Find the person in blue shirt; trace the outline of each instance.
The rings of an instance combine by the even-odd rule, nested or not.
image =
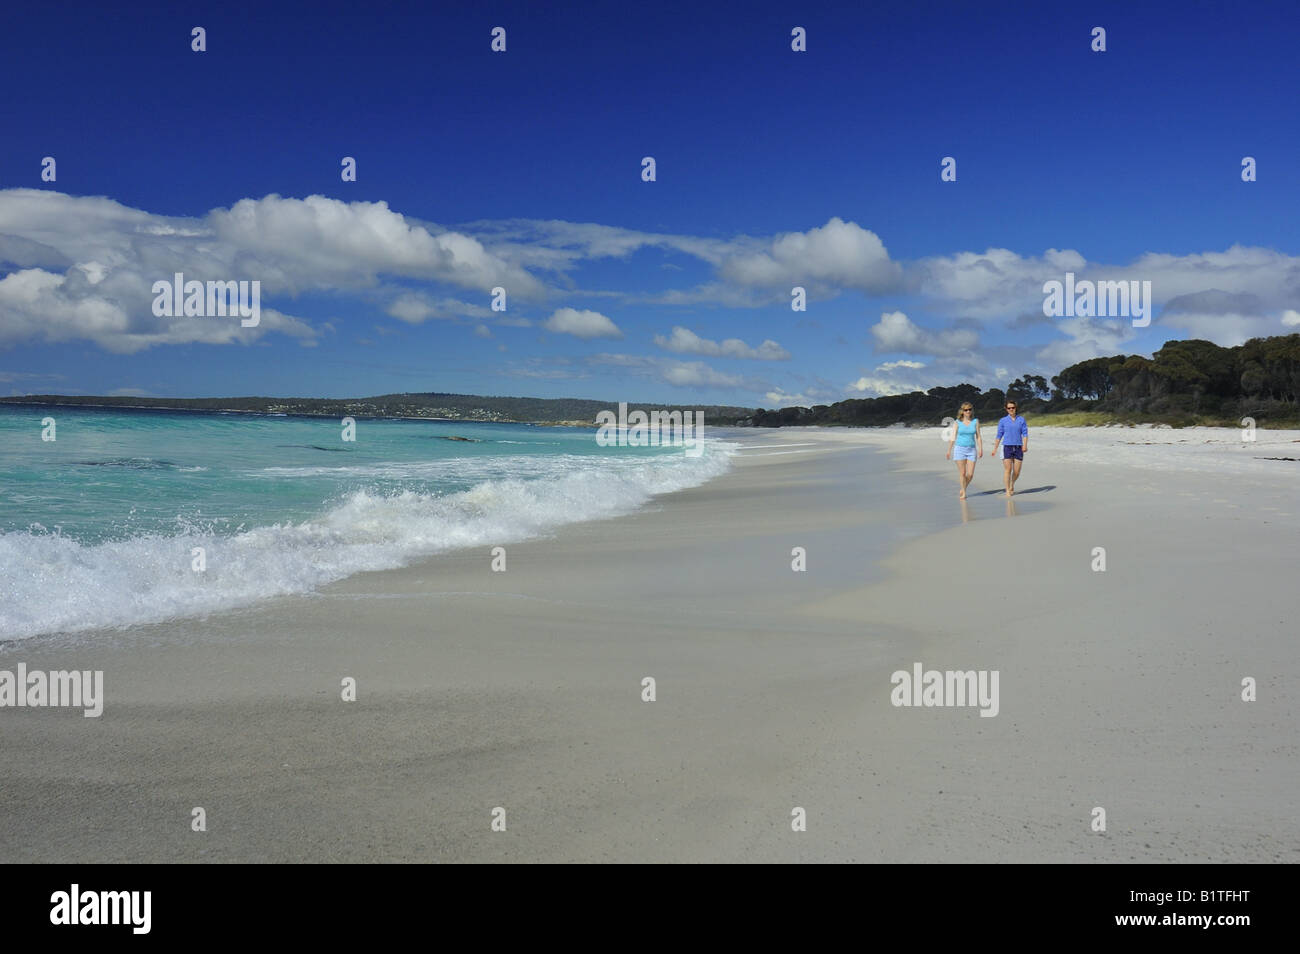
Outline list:
[[[1006,496],[1011,497],[1014,492],[1014,485],[1020,475],[1024,454],[1028,449],[1028,427],[1024,418],[1017,416],[1017,405],[1009,400],[1006,405],[1007,416],[1000,420],[992,452],[996,457],[1000,443],[1002,447],[1002,456],[1004,467],[1004,484]]]
[[[977,457],[982,458],[983,453],[978,420],[973,418],[973,406],[968,402],[961,404],[957,421],[954,425],[947,455],[948,459],[956,461],[959,475],[960,487],[959,498],[965,500],[967,488],[973,477]]]

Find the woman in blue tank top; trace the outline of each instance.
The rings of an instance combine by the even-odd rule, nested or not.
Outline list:
[[[965,499],[967,488],[973,477],[976,460],[983,457],[982,443],[978,419],[973,419],[973,406],[967,401],[961,405],[957,421],[953,426],[947,457],[956,461],[959,475],[960,486],[959,499]]]

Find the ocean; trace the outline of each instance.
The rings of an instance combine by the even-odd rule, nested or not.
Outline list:
[[[344,441],[340,420],[263,415],[0,405],[0,641],[201,616],[283,595],[304,593],[359,572],[395,568],[450,549],[496,546],[544,535],[565,524],[631,513],[656,495],[698,485],[728,470],[735,445],[707,438],[698,457],[670,447],[599,447],[595,429],[432,421],[357,420],[354,441]],[[42,440],[46,416],[55,419],[54,441]]]

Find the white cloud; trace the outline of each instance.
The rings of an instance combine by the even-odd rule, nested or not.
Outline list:
[[[162,344],[247,343],[278,331],[310,344],[318,333],[302,320],[265,306],[268,297],[310,290],[342,290],[374,287],[386,274],[435,281],[485,291],[499,283],[520,297],[545,295],[545,287],[525,271],[496,257],[474,238],[449,231],[435,234],[389,210],[385,203],[347,203],[323,197],[246,199],[201,217],[168,217],[133,209],[104,197],[80,197],[44,190],[14,189],[0,191],[0,259],[15,268],[0,280],[0,344],[89,340],[114,353],[129,353]],[[262,284],[262,322],[252,329],[221,319],[159,318],[152,314],[152,282],[171,279],[178,271],[190,280],[256,280]]]
[[[767,392],[764,396],[768,406],[774,408],[788,406],[810,406],[815,402],[805,393],[788,394],[779,388]]]
[[[528,324],[526,319],[483,314],[485,307],[410,286],[422,282],[465,289],[470,299],[501,284],[514,300],[539,302],[556,292],[532,273],[549,272],[574,291],[570,271],[597,259],[627,260],[639,250],[654,249],[697,272],[692,285],[640,296],[640,300],[675,306],[710,302],[748,308],[787,299],[792,285],[804,285],[814,298],[855,290],[870,296],[910,288],[938,307],[929,311],[1032,332],[1036,345],[1046,333],[1062,335],[1043,354],[1085,354],[1090,348],[1111,349],[1128,337],[1101,324],[1071,329],[1059,321],[1037,323],[1043,300],[1042,283],[1073,271],[1078,280],[1149,280],[1162,329],[1226,344],[1300,328],[1300,257],[1264,248],[1239,246],[1181,256],[1149,252],[1124,265],[1089,262],[1076,250],[1049,249],[1034,257],[999,248],[924,258],[906,265],[893,261],[877,233],[835,216],[819,227],[771,235],[719,238],[634,231],[595,223],[531,220],[483,222],[450,229],[400,214],[383,202],[347,202],[323,196],[247,198],[197,217],[164,216],[128,207],[105,197],[73,196],[47,190],[0,190],[0,261],[13,269],[0,280],[0,345],[87,340],[119,354],[168,343],[248,343],[278,330],[310,344],[319,332],[299,318],[264,308],[261,327],[233,330],[206,319],[156,319],[150,312],[152,282],[180,272],[193,279],[259,280],[265,305],[307,291],[355,292],[379,301],[392,316],[408,324],[443,318],[490,318],[497,324]],[[953,356],[978,345],[974,330],[929,331],[893,311],[872,329],[879,347],[913,356]],[[752,347],[737,338],[713,341],[676,328],[655,341],[670,351],[707,357],[782,360],[786,350],[770,339]],[[563,308],[546,323],[552,330],[589,337],[622,336],[612,321],[562,318],[558,314],[600,315]],[[592,290],[581,294],[632,301],[638,296],[622,291]]]
[[[624,337],[623,333],[612,320],[600,313],[589,310],[581,310],[565,307],[557,310],[543,323],[543,327],[554,333],[569,334],[583,339],[610,338],[620,339]]]
[[[881,320],[870,329],[876,343],[876,350],[883,352],[901,352],[934,356],[955,354],[970,350],[978,345],[978,335],[967,329],[955,329],[936,333],[920,327],[911,321],[900,311],[882,313]]]
[[[299,285],[371,285],[381,273],[421,278],[486,292],[500,285],[516,296],[542,297],[545,289],[532,275],[492,254],[474,237],[449,231],[432,234],[425,227],[409,223],[402,214],[390,210],[386,202],[346,202],[314,194],[302,200],[270,195],[260,199],[242,199],[228,210],[218,209],[209,213],[206,221],[216,239],[257,258],[260,268],[269,266],[280,273],[290,288]]]
[[[1179,256],[1149,251],[1127,265],[1088,262],[1078,251],[1049,249],[1038,257],[1024,257],[1006,249],[989,249],[982,253],[965,252],[920,260],[908,269],[920,292],[946,310],[993,323],[1025,323],[1023,316],[1041,314],[1044,281],[1064,281],[1066,271],[1075,273],[1075,281],[1149,281],[1154,310],[1163,310],[1158,323],[1176,332],[1194,335],[1227,346],[1258,335],[1278,334],[1276,316],[1300,297],[1300,258],[1264,248],[1235,245],[1225,250]],[[1084,354],[1087,337],[1076,330],[1055,351]],[[1098,347],[1116,335],[1102,334]]]
[[[671,336],[655,335],[654,343],[663,349],[677,353],[696,354],[704,356],[759,360],[789,360],[790,354],[776,342],[769,339],[762,342],[758,348],[753,348],[740,339],[732,338],[718,342],[703,338],[683,326],[673,326]]]
[[[982,253],[968,252],[922,259],[910,268],[923,294],[940,301],[967,316],[987,318],[1003,318],[1022,311],[1035,302],[1040,312],[1043,298],[1042,284],[1049,279],[1060,279],[1066,271],[1082,272],[1087,263],[1077,251],[1049,249],[1040,258],[1025,258],[1007,249],[991,248]]]
[[[882,396],[902,394],[925,390],[921,385],[909,382],[905,383],[888,377],[870,377],[864,376],[846,386],[845,391],[865,393],[869,392],[873,396]]]
[[[902,281],[902,268],[891,260],[884,245],[875,233],[834,216],[825,226],[802,232],[784,233],[768,241],[738,240],[720,253],[718,264],[719,275],[725,280],[744,287],[775,288],[788,295],[793,285],[811,286],[821,289],[855,289],[870,293],[893,291]]]
[[[926,367],[926,363],[904,359],[878,365],[875,371],[882,372],[892,371],[901,368],[914,369],[918,369]]]
[[[300,338],[303,344],[313,343],[318,333],[303,321],[270,308],[261,308],[259,325],[245,328],[237,318],[155,317],[151,310],[152,296],[141,275],[118,270],[98,285],[90,285],[81,269],[73,267],[64,276],[39,269],[21,269],[0,279],[0,345],[31,342],[59,343],[76,340],[92,340],[111,353],[134,353],[157,345],[198,343],[209,344],[250,343],[273,331]]]

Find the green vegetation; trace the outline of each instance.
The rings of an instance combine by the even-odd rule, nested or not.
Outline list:
[[[1300,334],[1251,340],[1234,348],[1223,348],[1205,340],[1169,341],[1150,358],[1122,355],[1092,359],[1067,367],[1048,382],[1041,376],[1026,375],[1009,384],[1007,389],[982,391],[970,383],[872,399],[852,399],[829,405],[756,411],[748,423],[757,426],[822,425],[837,426],[886,426],[898,423],[931,424],[956,415],[960,403],[971,401],[977,416],[985,420],[1001,418],[1006,399],[1015,398],[1022,413],[1034,417],[1039,423],[1061,426],[1160,423],[1176,426],[1240,426],[1241,418],[1252,417],[1259,427],[1300,427]]]

